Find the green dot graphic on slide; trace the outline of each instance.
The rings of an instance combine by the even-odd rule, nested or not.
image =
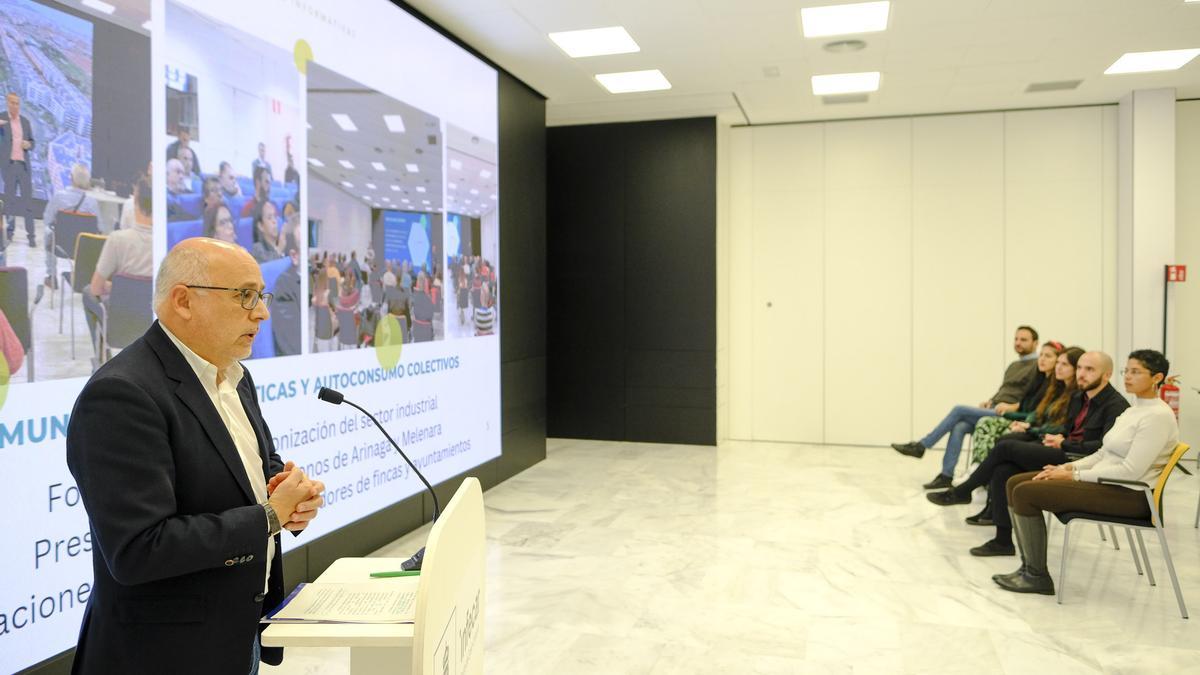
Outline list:
[[[307,63],[313,59],[313,55],[312,48],[306,40],[300,39],[295,42],[293,53],[294,60],[297,70],[302,74],[306,74],[307,70]]]
[[[400,359],[403,343],[403,332],[400,324],[396,317],[388,314],[379,321],[374,334],[374,346],[376,355],[380,364],[386,371],[395,367]]]
[[[0,354],[0,409],[2,409],[6,400],[9,388],[10,375],[7,360]]]

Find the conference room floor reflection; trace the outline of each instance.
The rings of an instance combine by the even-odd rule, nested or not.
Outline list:
[[[966,551],[990,534],[961,521],[979,506],[944,509],[927,504],[919,487],[928,468],[885,449],[732,442],[716,447],[549,440],[547,460],[485,493],[489,547],[485,671],[493,674],[650,673],[1079,673],[1188,672],[1200,659],[1193,625],[1180,619],[1157,545],[1146,540],[1159,584],[1154,588],[1136,574],[1125,545],[1116,552],[1088,526],[1074,528],[1067,600],[1061,607],[1052,597],[1012,595],[997,588],[989,577],[1016,568],[1016,558],[973,558]],[[1200,608],[1200,534],[1190,526],[1197,500],[1197,480],[1176,474],[1167,498],[1169,540],[1186,599]],[[289,649],[282,667],[264,667],[263,673],[349,673],[348,649]],[[426,539],[427,526],[374,553],[379,556],[407,556]],[[1050,569],[1057,570],[1063,528],[1055,523],[1050,532]]]

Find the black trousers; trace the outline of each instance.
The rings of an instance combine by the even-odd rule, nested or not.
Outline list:
[[[15,217],[19,215],[25,215],[26,235],[31,238],[35,235],[33,212],[33,204],[30,169],[27,162],[16,162],[4,157],[0,162],[0,166],[3,170],[3,179],[5,186],[5,212],[8,216],[8,230],[10,238],[15,226]]]
[[[1008,493],[1005,487],[1009,478],[1020,473],[1041,470],[1043,466],[1050,464],[1057,465],[1067,462],[1066,454],[1060,449],[1048,447],[1037,441],[1031,441],[1005,436],[998,441],[988,456],[965,482],[955,487],[956,492],[967,493],[978,487],[989,484],[989,495],[993,503],[992,515],[996,528],[1011,528],[1011,520],[1008,510]]]

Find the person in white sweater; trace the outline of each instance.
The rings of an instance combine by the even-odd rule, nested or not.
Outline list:
[[[1137,519],[1150,518],[1150,509],[1143,492],[1134,486],[1097,483],[1100,478],[1136,481],[1152,484],[1157,480],[1179,440],[1178,425],[1172,409],[1156,395],[1168,372],[1170,364],[1162,353],[1152,350],[1137,350],[1130,354],[1123,373],[1125,389],[1134,399],[1134,404],[1119,416],[1104,437],[1100,450],[1075,462],[1045,466],[1041,472],[1030,472],[1014,475],[1006,484],[1009,508],[1022,561],[1021,567],[1013,573],[993,575],[993,580],[1003,589],[1014,592],[1054,595],[1054,586],[1046,565],[1047,535],[1043,512],[1079,511]]]

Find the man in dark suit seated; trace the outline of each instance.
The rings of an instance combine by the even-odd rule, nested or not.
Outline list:
[[[74,661],[74,673],[257,673],[259,660],[280,664],[283,650],[259,647],[260,617],[284,599],[279,531],[302,531],[322,504],[323,485],[278,456],[258,402],[254,381],[238,360],[248,358],[258,326],[270,315],[259,266],[240,246],[198,237],[179,243],[164,259],[156,281],[155,306],[158,319],[143,336],[98,370],[84,387],[72,412],[66,443],[67,462],[88,513],[93,541],[94,586],[84,615]]]

